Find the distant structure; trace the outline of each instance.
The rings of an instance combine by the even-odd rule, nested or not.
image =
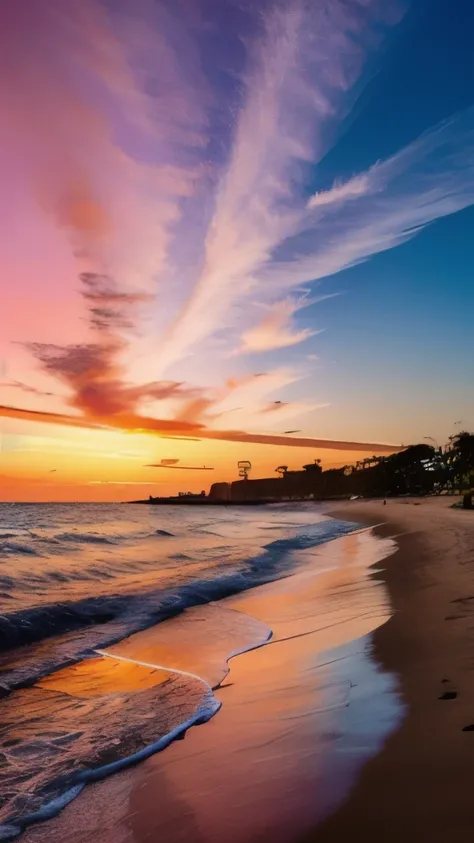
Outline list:
[[[263,478],[252,480],[248,478],[248,473],[251,467],[250,463],[242,461],[238,463],[240,480],[230,483],[216,483],[211,486],[208,499],[235,502],[247,502],[321,499],[323,491],[322,472],[319,459],[314,462],[304,466],[301,471],[289,471],[287,466],[278,466],[276,470],[278,477]]]
[[[251,469],[251,462],[246,460],[238,462],[239,477],[243,478],[244,480],[248,480],[248,475]]]
[[[360,497],[373,497],[385,500],[391,497],[443,494],[456,494],[462,497],[463,506],[468,509],[474,508],[474,433],[462,431],[450,437],[448,443],[443,447],[419,443],[388,455],[367,457],[351,465],[345,465],[323,471],[318,459],[303,466],[301,470],[291,472],[286,465],[278,465],[272,477],[249,479],[250,461],[238,461],[239,479],[231,483],[219,482],[212,484],[209,495],[184,493],[174,497],[147,499],[133,503],[201,505],[262,505],[273,502],[289,501],[350,499]]]
[[[212,483],[209,494],[209,499],[216,501],[222,501],[231,502],[231,484],[227,482],[217,482],[213,484]]]
[[[242,480],[243,484],[242,491],[243,489],[243,494],[241,500],[245,502],[249,500],[247,493],[248,475],[251,469],[251,462],[246,460],[238,461],[239,476]],[[235,500],[232,497],[231,495],[231,500]],[[253,500],[253,498],[250,499]]]

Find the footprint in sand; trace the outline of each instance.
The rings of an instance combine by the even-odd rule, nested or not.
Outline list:
[[[465,618],[471,616],[474,609],[474,596],[458,597],[450,602],[457,605],[457,613],[446,616],[444,620],[456,620]]]
[[[456,691],[452,689],[444,692],[437,698],[440,700],[451,700],[456,699],[458,695],[457,691]],[[450,679],[442,679],[441,682],[443,684],[450,683]]]

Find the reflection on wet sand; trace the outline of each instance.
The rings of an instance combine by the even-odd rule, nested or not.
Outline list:
[[[289,579],[266,585],[225,603],[261,619],[275,630],[270,644],[233,661],[229,688],[217,693],[224,706],[205,729],[190,732],[184,745],[172,747],[167,756],[156,757],[140,771],[131,798],[131,827],[135,841],[152,841],[166,827],[167,841],[185,841],[186,835],[169,795],[176,792],[180,807],[186,801],[185,814],[199,831],[192,839],[208,843],[256,841],[291,841],[337,806],[366,758],[375,752],[400,715],[393,678],[381,672],[370,658],[370,639],[365,635],[389,616],[384,585],[368,577],[367,566],[393,549],[391,543],[377,542],[370,533],[360,533],[330,544],[316,553],[301,553],[302,570]],[[165,787],[167,802],[156,806],[151,796]],[[325,573],[313,576],[317,556],[318,570],[326,566]],[[172,815],[177,821],[170,827],[167,818]]]
[[[198,676],[212,687],[216,687],[225,677],[228,671],[227,659],[234,654],[263,644],[270,638],[271,630],[263,621],[238,611],[234,611],[226,600],[189,609],[177,618],[135,634],[113,646],[106,649],[108,654],[137,660]]]
[[[260,630],[270,626],[275,634],[266,646],[232,659],[230,676],[216,693],[223,707],[204,727],[189,730],[185,739],[131,772],[125,773],[89,788],[50,825],[27,832],[27,843],[56,838],[68,843],[127,841],[147,843],[160,839],[173,843],[192,840],[201,843],[251,843],[291,841],[336,807],[343,799],[365,760],[376,752],[401,715],[393,677],[381,671],[371,658],[370,632],[389,615],[384,585],[369,576],[368,566],[393,550],[392,543],[375,539],[370,532],[361,532],[312,551],[299,552],[297,572],[292,576],[196,611],[211,610],[208,629],[225,614],[237,625],[228,640],[235,642],[240,621],[245,622],[247,613],[260,622]],[[192,626],[177,618],[162,625],[153,630],[132,637],[113,649],[137,657],[166,657],[166,637],[173,662],[193,671],[198,664],[208,677],[216,676],[217,654],[229,649],[222,623],[220,639],[207,635],[204,617]],[[107,828],[104,827],[97,801],[107,805]]]
[[[71,667],[46,677],[38,683],[36,687],[67,694],[73,697],[84,698],[94,697],[112,694],[139,692],[170,680],[169,672],[103,657],[99,657],[81,662]]]

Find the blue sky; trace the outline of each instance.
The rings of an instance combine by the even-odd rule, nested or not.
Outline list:
[[[370,260],[324,280],[323,290],[340,290],[342,295],[301,311],[299,320],[304,327],[325,328],[323,333],[306,342],[305,347],[321,359],[313,380],[322,397],[340,410],[340,418],[336,423],[332,412],[318,417],[319,430],[339,436],[347,425],[348,415],[359,430],[381,431],[389,441],[399,436],[406,442],[431,434],[443,441],[459,418],[474,430],[473,358],[474,342],[472,331],[474,244],[474,211],[472,207],[439,219],[404,245],[373,256]],[[374,60],[373,75],[362,90],[355,106],[340,129],[340,139],[318,165],[317,177],[326,188],[337,178],[348,178],[395,152],[434,125],[472,107],[474,100],[474,62],[472,56],[472,26],[474,22],[474,6],[465,0],[453,6],[444,0],[413,4],[387,40],[384,55]],[[295,348],[282,351],[281,355],[296,361],[301,349]],[[374,424],[368,422],[368,407],[374,409]]]
[[[437,221],[407,243],[327,280],[328,285],[336,284],[345,291],[343,298],[335,298],[306,316],[309,323],[315,318],[325,322],[325,334],[312,342],[329,368],[333,359],[328,398],[346,408],[353,407],[363,426],[366,409],[374,400],[374,383],[385,407],[381,417],[389,438],[400,430],[405,441],[425,435],[446,436],[455,420],[461,418],[474,430],[474,392],[472,315],[474,304],[473,268],[474,263],[474,211],[471,207]],[[362,93],[347,130],[322,163],[330,182],[336,173],[361,171],[378,157],[386,157],[435,124],[473,105],[474,97],[474,62],[472,56],[472,29],[474,22],[474,5],[464,1],[454,5],[444,0],[416,4],[394,33],[377,73]],[[399,411],[407,415],[401,422]]]

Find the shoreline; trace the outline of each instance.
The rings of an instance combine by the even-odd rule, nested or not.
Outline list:
[[[335,843],[357,834],[362,840],[387,843],[414,842],[426,838],[435,843],[462,843],[469,838],[474,822],[474,804],[471,793],[474,770],[474,737],[465,729],[474,723],[474,526],[471,513],[452,509],[443,499],[419,500],[391,501],[385,506],[378,502],[355,502],[328,512],[332,517],[349,518],[370,526],[381,536],[395,535],[399,546],[397,552],[373,568],[387,585],[393,609],[393,616],[373,633],[373,655],[382,667],[397,674],[406,711],[401,724],[388,738],[379,754],[367,762],[356,783],[340,808],[308,834],[300,838],[300,843]]]
[[[117,775],[90,787],[55,820],[26,832],[25,843],[59,840],[69,843],[115,842],[142,843],[160,836],[173,841],[189,831],[187,839],[208,843],[221,843],[224,828],[229,840],[257,839],[291,843],[336,843],[357,836],[369,843],[414,843],[425,836],[435,843],[464,843],[474,822],[471,781],[474,771],[474,738],[465,727],[474,727],[474,660],[470,652],[474,642],[474,535],[472,513],[452,507],[443,499],[407,499],[388,501],[356,501],[327,508],[326,515],[372,528],[378,538],[396,538],[398,549],[372,566],[371,580],[382,582],[389,592],[392,616],[372,632],[365,646],[376,676],[397,677],[396,697],[404,703],[403,714],[369,752],[370,728],[378,691],[363,677],[358,691],[351,681],[346,730],[332,722],[327,732],[319,713],[309,729],[297,707],[302,696],[320,712],[332,710],[326,689],[357,676],[352,670],[339,677],[331,672],[317,685],[303,690],[302,679],[308,672],[285,674],[298,652],[311,659],[318,647],[305,637],[262,648],[237,660],[228,681],[222,685],[226,706],[201,730],[190,730],[184,743],[177,742],[162,756],[155,756],[134,771]],[[275,734],[264,733],[276,703],[280,717],[295,725],[284,752]],[[279,593],[286,601],[289,580],[271,584],[271,607]],[[365,747],[365,757],[352,776],[353,751]],[[339,759],[334,767],[324,748],[325,734]],[[351,740],[350,723],[364,724],[354,745]],[[328,798],[330,811],[319,815],[315,804]],[[243,601],[258,601],[258,588],[242,597]],[[261,764],[262,776],[253,783],[250,774]],[[349,778],[341,800],[337,793],[349,771]],[[276,751],[273,766],[266,747]],[[347,586],[340,578],[341,598]],[[358,651],[364,639],[354,639]],[[264,824],[269,816],[277,827]]]
[[[91,839],[109,840],[104,828],[114,829],[111,839],[126,823],[130,840],[143,842],[151,833],[164,834],[171,840],[180,839],[179,806],[196,819],[190,824],[194,835],[200,827],[199,840],[216,843],[237,805],[247,805],[248,835],[239,830],[239,811],[234,818],[235,841],[254,839],[255,832],[272,823],[281,843],[290,838],[291,830],[311,829],[314,821],[333,809],[368,757],[375,753],[394,716],[398,717],[390,677],[380,676],[368,655],[369,632],[388,615],[385,588],[376,585],[367,573],[372,561],[386,551],[363,529],[302,552],[300,573],[263,585],[221,603],[223,610],[234,610],[280,631],[269,642],[278,645],[254,649],[235,661],[229,681],[221,685],[224,707],[203,729],[190,730],[184,743],[173,744],[163,756],[157,755],[131,773],[123,773],[91,786],[54,821],[27,831],[24,840],[66,839],[78,843]],[[315,805],[309,794],[316,781],[321,792]],[[109,819],[105,827],[99,807],[107,802]],[[141,646],[154,646],[152,630]],[[277,769],[272,769],[275,749],[280,759]],[[312,570],[314,562],[323,572],[315,577]],[[350,681],[361,675],[360,689]],[[355,589],[350,602],[346,597],[346,590]],[[295,825],[294,808],[301,817]],[[364,723],[366,706],[370,714]],[[223,764],[228,772],[222,778]]]

